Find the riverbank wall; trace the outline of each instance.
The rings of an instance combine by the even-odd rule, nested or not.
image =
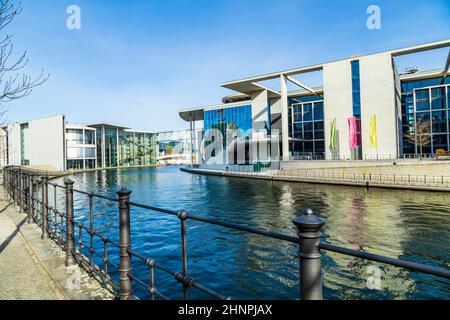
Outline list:
[[[381,166],[336,167],[317,169],[291,169],[269,170],[261,172],[245,171],[219,170],[187,167],[179,169],[187,173],[231,177],[293,182],[322,184],[354,186],[369,188],[384,188],[410,190],[431,191],[446,192],[450,191],[450,173],[448,176],[440,175],[422,175],[423,172],[430,172],[434,173],[443,172],[442,166],[449,166],[449,162],[440,164],[432,164],[433,171],[428,165],[417,164],[418,168],[409,168],[405,167],[406,171],[393,171],[397,173],[392,173],[392,168],[397,169],[397,165],[389,164]],[[404,172],[418,172],[409,170],[422,170],[420,175],[407,174]]]

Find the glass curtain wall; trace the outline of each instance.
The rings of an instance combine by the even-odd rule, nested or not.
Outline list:
[[[117,140],[118,134],[118,130],[114,128],[105,128],[104,136],[105,142],[104,146],[105,150],[105,166],[108,167],[116,167],[118,164],[117,158],[118,154],[117,146],[118,146]]]
[[[125,131],[121,130],[119,133],[119,166],[144,166],[156,164],[156,134],[150,133]]]
[[[83,142],[83,129],[67,129],[66,134],[67,156],[67,170],[80,170],[84,169],[84,161],[83,146],[82,148]]]
[[[26,166],[30,165],[30,162],[29,162],[26,148],[28,132],[28,123],[26,123],[20,125],[20,133],[21,145],[20,143],[21,149],[21,164],[22,166]]]
[[[96,130],[96,134],[97,156],[97,168],[102,168],[103,166],[103,159],[102,150],[103,146],[102,143],[103,131],[101,128],[97,128]]]
[[[85,129],[67,129],[66,132],[67,158],[67,170],[95,169],[95,163],[96,153],[95,142],[96,144],[95,135],[95,130]]]
[[[323,98],[319,96],[304,96],[306,97],[292,98],[290,100],[289,114],[290,124],[290,134],[291,140],[290,149],[295,159],[304,159],[308,160],[313,159],[324,159],[325,152],[324,129],[324,107]]]
[[[239,163],[240,164],[247,164],[250,162],[249,155],[249,147],[250,131],[252,128],[252,116],[251,105],[246,105],[242,106],[239,106],[213,110],[204,111],[204,129],[206,134],[209,129],[216,129],[221,132],[223,139],[223,150],[234,141],[245,144],[245,159],[244,163]],[[223,155],[224,159],[224,163],[238,163],[241,159],[237,160],[237,145],[235,145],[232,152],[228,155],[224,152]],[[241,138],[238,142],[236,131],[240,130],[241,134]],[[205,141],[205,147],[213,142],[211,141]],[[217,156],[214,151],[211,156]]]
[[[436,78],[412,81],[402,83],[402,124],[403,154],[416,154],[420,153],[420,147],[417,142],[416,131],[416,123],[421,125],[421,133],[428,137],[423,140],[422,152],[425,154],[433,154],[439,149],[446,151],[450,150],[449,109],[449,89],[450,79]]]
[[[354,133],[356,136],[356,147],[352,151],[352,160],[362,160],[361,125],[361,105],[360,82],[360,65],[359,60],[351,61],[352,86],[353,116],[356,122],[355,128],[356,132]]]

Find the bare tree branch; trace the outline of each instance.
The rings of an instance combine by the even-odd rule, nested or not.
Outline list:
[[[35,87],[41,85],[48,80],[50,74],[44,75],[43,69],[38,76],[34,78],[25,74],[13,73],[24,68],[28,63],[27,53],[26,51],[15,60],[11,62],[9,61],[14,51],[14,48],[11,35],[6,35],[0,42],[0,124],[4,124],[5,122],[4,116],[7,109],[2,106],[5,102],[9,102],[16,99],[22,98],[29,95]],[[21,1],[16,5],[12,4],[10,0],[0,0],[0,30],[2,30],[13,21],[16,16],[22,12]]]
[[[419,147],[420,155],[420,159],[422,159],[423,153],[423,147],[427,145],[431,142],[432,137],[431,136],[431,129],[430,120],[422,119],[416,121],[416,126],[407,126],[407,129],[404,134],[407,140],[411,143]]]

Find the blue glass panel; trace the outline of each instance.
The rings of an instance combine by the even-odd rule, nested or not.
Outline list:
[[[310,104],[304,104],[303,107],[303,121],[312,121],[313,119],[313,115],[312,104],[308,103]]]
[[[416,111],[421,111],[430,110],[429,90],[427,89],[423,89],[425,90],[416,90]]]
[[[445,109],[440,111],[433,111],[432,114],[432,129],[433,133],[446,133],[447,131],[447,122],[446,113]]]
[[[323,120],[324,118],[323,102],[319,102],[314,104],[314,120]]]
[[[444,87],[440,87],[438,88],[432,88],[431,91],[431,108],[436,110],[437,109],[443,109],[446,107],[445,102],[445,89]]]
[[[361,106],[360,85],[360,69],[359,60],[351,61],[352,86],[353,110],[353,116],[358,117],[362,116],[361,115]]]

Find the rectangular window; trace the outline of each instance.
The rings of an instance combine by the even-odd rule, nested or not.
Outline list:
[[[351,62],[352,84],[353,109],[353,116],[356,117],[360,117],[361,115],[361,106],[360,85],[360,67],[359,60],[356,60]]]
[[[67,160],[67,169],[70,170],[80,170],[84,169],[83,164],[83,160]]]
[[[303,96],[298,98],[291,98],[290,103],[289,110],[293,110],[295,115],[292,128],[293,138],[298,140],[290,143],[290,149],[296,159],[324,159],[324,154],[325,150],[324,145],[324,107],[323,98],[319,96]]]
[[[85,162],[85,168],[88,169],[95,169],[95,160],[93,159],[86,159]]]
[[[94,140],[95,134],[95,130],[85,130],[84,133],[84,144],[94,145],[95,143],[95,138]]]
[[[83,148],[79,147],[79,148],[78,148],[71,147],[67,148],[67,158],[70,159],[81,159],[84,157],[83,154]]]
[[[432,129],[433,133],[446,133],[447,131],[447,123],[446,112],[447,111],[444,110],[440,111],[433,111],[432,113],[432,117],[431,121],[432,125]]]
[[[303,105],[303,121],[312,121],[313,119],[312,104],[308,104],[310,103]]]
[[[361,115],[361,103],[360,80],[360,64],[359,60],[355,60],[351,62],[352,87],[353,117],[357,119],[357,123],[360,123]],[[357,138],[358,140],[356,149],[352,149],[352,159],[357,160],[362,160],[361,134],[360,130]]]
[[[85,148],[85,158],[95,158],[96,154],[96,148]]]
[[[323,120],[324,118],[323,102],[319,102],[314,104],[314,119],[315,121],[319,120]]]
[[[425,90],[416,90],[416,111],[425,111],[430,110],[430,106],[429,91],[428,89],[423,89]]]

